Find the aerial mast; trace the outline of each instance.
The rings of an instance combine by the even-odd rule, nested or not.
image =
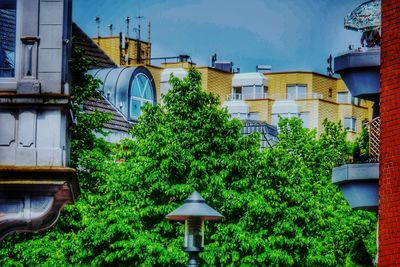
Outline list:
[[[97,27],[97,44],[99,44],[100,34],[100,18],[101,17],[97,16],[96,15],[95,20]]]
[[[138,64],[142,63],[141,52],[141,19],[145,17],[139,15],[135,18],[138,19],[138,26],[137,31],[138,35],[137,42],[137,62]]]
[[[125,20],[126,24],[126,36],[129,37],[129,30],[130,22],[130,18],[128,15]]]
[[[149,64],[151,64],[150,60],[151,56],[151,23],[149,20],[148,25],[148,44],[147,49],[148,47],[147,51],[148,49],[147,53],[147,57],[149,58]]]
[[[108,26],[110,34],[111,37],[113,34],[113,24],[109,24]]]

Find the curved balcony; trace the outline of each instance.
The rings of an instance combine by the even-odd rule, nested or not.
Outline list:
[[[349,51],[334,58],[335,73],[339,73],[353,96],[368,100],[378,100],[380,89],[380,48],[358,49]]]
[[[380,124],[380,117],[377,117],[370,122],[368,126],[369,130],[369,156],[368,163],[354,164],[348,164],[333,168],[332,175],[332,183],[338,185],[350,206],[354,209],[359,209],[376,212],[378,208],[379,173],[379,146]]]
[[[370,211],[377,211],[378,205],[379,163],[364,163],[360,164],[348,164],[333,168],[332,175],[332,182],[340,187],[342,193],[351,207],[354,209],[360,209]]]

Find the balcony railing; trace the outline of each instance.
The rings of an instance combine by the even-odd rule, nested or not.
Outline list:
[[[369,161],[372,162],[379,162],[379,154],[380,144],[379,140],[380,134],[380,117],[378,117],[374,119],[369,123]]]
[[[344,51],[338,53],[338,56],[344,55],[348,53],[360,53],[369,52],[380,51],[380,46],[377,46],[373,47],[369,47],[371,48],[365,47],[360,47],[356,48],[354,47],[350,47],[348,50]]]
[[[231,94],[227,95],[226,100],[227,101],[235,101],[248,100],[263,99],[268,98],[268,93],[258,93],[254,94],[252,93],[248,94],[234,93],[235,94]]]
[[[292,100],[313,99],[323,99],[323,95],[319,93],[313,92],[314,93],[302,94],[288,96],[286,93],[274,93],[244,94],[236,93],[227,95],[226,100],[227,101],[235,101],[248,100],[263,99],[270,98],[268,99],[280,100],[284,100],[288,99]]]

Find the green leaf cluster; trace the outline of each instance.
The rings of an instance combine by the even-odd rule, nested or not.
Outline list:
[[[229,117],[227,111],[221,108],[217,97],[202,90],[200,73],[191,69],[183,80],[171,76],[172,89],[164,96],[164,105],[145,106],[138,123],[132,131],[133,138],[117,146],[110,145],[94,137],[93,132],[98,130],[105,118],[80,117],[83,125],[76,129],[73,148],[74,162],[78,168],[82,192],[76,205],[68,206],[56,226],[47,232],[37,235],[11,235],[0,249],[0,266],[185,266],[188,259],[183,250],[183,223],[165,221],[165,215],[181,205],[186,197],[196,190],[206,199],[207,203],[225,216],[224,222],[206,224],[206,247],[200,258],[205,266],[342,266],[369,265],[375,252],[373,239],[376,223],[375,214],[351,210],[337,187],[331,183],[331,168],[347,161],[350,151],[342,125],[326,121],[324,133],[317,139],[315,131],[302,128],[299,119],[281,119],[279,126],[279,142],[273,149],[259,150],[259,134],[244,136],[240,133],[242,122]]]

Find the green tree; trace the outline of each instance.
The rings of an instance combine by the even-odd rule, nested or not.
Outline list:
[[[183,224],[167,222],[163,217],[176,208],[195,190],[199,191],[209,204],[223,214],[226,219],[221,223],[207,223],[206,228],[206,247],[201,256],[204,263],[209,266],[338,266],[356,262],[360,255],[366,251],[360,248],[367,245],[369,255],[374,253],[369,244],[371,234],[375,229],[376,219],[373,214],[360,211],[352,211],[336,186],[331,184],[331,171],[333,167],[346,161],[349,154],[349,144],[345,141],[346,133],[339,124],[325,122],[325,131],[317,140],[315,132],[301,127],[301,121],[297,119],[284,119],[280,121],[279,143],[272,149],[259,150],[259,135],[242,136],[240,132],[242,125],[239,120],[229,118],[227,111],[221,108],[217,97],[201,90],[200,73],[191,69],[183,80],[171,77],[172,89],[164,96],[164,105],[145,106],[138,123],[132,131],[133,138],[116,147],[107,145],[93,137],[76,147],[76,162],[79,166],[82,191],[81,197],[75,205],[68,207],[56,227],[40,235],[20,235],[10,238],[0,250],[0,265],[54,266],[83,265],[108,266],[185,266],[188,257],[182,252],[183,236]],[[87,136],[80,137],[77,131],[77,144]]]

